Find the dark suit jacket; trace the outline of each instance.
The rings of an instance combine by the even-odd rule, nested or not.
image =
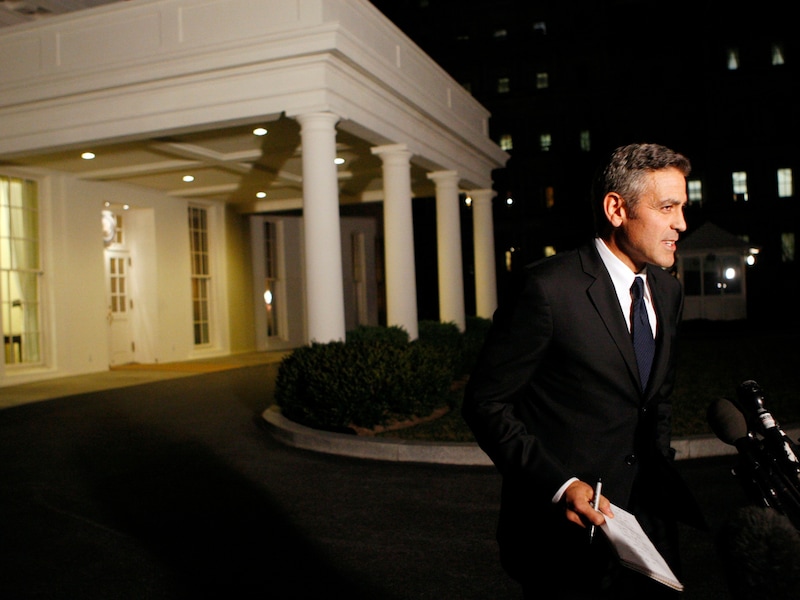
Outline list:
[[[561,253],[527,267],[519,297],[496,311],[483,350],[465,392],[463,415],[479,443],[504,477],[498,534],[503,565],[518,580],[538,572],[546,575],[576,547],[588,547],[587,531],[565,520],[562,509],[550,501],[561,485],[573,475],[591,484],[602,478],[604,495],[617,505],[630,510],[634,483],[638,500],[634,512],[645,510],[702,525],[702,516],[672,464],[670,394],[673,388],[677,330],[683,299],[681,284],[670,274],[655,266],[648,266],[647,277],[658,319],[657,349],[647,390],[641,390],[632,342],[610,277],[593,243],[572,251]]]

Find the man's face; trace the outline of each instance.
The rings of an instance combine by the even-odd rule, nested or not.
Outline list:
[[[648,174],[651,183],[646,193],[641,196],[633,211],[628,211],[617,233],[617,244],[629,260],[629,264],[636,273],[643,268],[645,263],[649,263],[668,268],[674,264],[679,234],[687,229],[684,217],[684,209],[687,202],[686,182],[682,173],[673,167]]]

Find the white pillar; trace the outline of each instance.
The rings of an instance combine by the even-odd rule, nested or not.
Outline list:
[[[323,343],[345,339],[345,319],[339,202],[337,170],[334,160],[336,155],[336,133],[335,126],[340,118],[332,113],[310,113],[296,116],[301,126],[303,189],[303,209],[307,322],[307,341]]]
[[[496,261],[494,243],[492,200],[494,193],[491,189],[471,190],[470,195],[472,202],[474,250],[476,312],[477,316],[491,319],[497,306]]]
[[[404,144],[394,144],[375,147],[370,151],[382,159],[384,198],[384,224],[387,320],[387,325],[403,327],[412,341],[418,338],[418,322],[413,227],[412,198],[410,176],[410,152]]]
[[[463,333],[466,326],[465,316],[463,270],[459,202],[458,175],[456,171],[440,171],[430,173],[426,176],[436,184],[436,210],[438,263],[439,320],[443,323],[454,322]]]

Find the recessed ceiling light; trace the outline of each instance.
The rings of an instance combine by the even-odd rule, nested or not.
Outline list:
[[[257,136],[263,136],[267,134],[268,130],[262,127],[260,127],[253,130],[253,134]]]
[[[84,152],[81,154],[81,158],[85,160],[91,160],[95,158],[95,154],[91,152]]]
[[[186,175],[182,178],[184,182],[191,182],[195,180],[194,176],[190,175]]]
[[[266,192],[262,191],[260,191],[256,193],[257,198],[258,198],[262,199],[266,197]]]
[[[337,165],[339,165],[344,164],[345,160],[345,159],[338,157],[334,159],[334,163]]]

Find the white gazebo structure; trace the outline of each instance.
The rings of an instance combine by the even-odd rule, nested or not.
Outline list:
[[[708,221],[679,241],[678,274],[683,283],[685,295],[683,319],[732,320],[745,319],[747,315],[746,277],[747,271],[747,260],[752,254],[752,245],[712,223]]]

